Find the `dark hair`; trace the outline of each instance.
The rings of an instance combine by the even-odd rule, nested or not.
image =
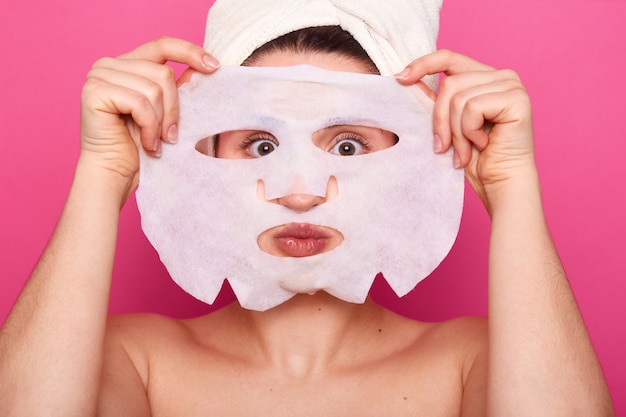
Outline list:
[[[358,42],[354,39],[350,33],[337,26],[320,26],[306,28],[294,31],[270,41],[257,49],[241,64],[244,65],[254,65],[255,61],[263,55],[275,52],[331,53],[355,59],[367,66],[371,73],[379,74],[378,69],[367,53]]]

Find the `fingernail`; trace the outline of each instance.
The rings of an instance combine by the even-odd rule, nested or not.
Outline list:
[[[160,138],[158,137],[156,137],[153,142],[152,147],[152,151],[156,152],[158,150],[160,142]]]
[[[210,55],[204,55],[202,58],[202,63],[204,67],[210,70],[213,70],[219,68],[220,64],[217,60],[217,59]]]
[[[167,137],[169,142],[172,143],[176,143],[178,138],[178,131],[177,124],[172,124],[169,128],[167,132]]]
[[[453,158],[453,162],[454,168],[458,168],[457,169],[461,167],[460,157],[456,150],[454,152]]]
[[[395,75],[396,78],[401,79],[406,79],[408,76],[410,72],[410,70],[409,68],[405,68],[405,69]]]
[[[161,143],[159,140],[158,144],[157,149],[155,149],[154,157],[161,157],[162,155],[162,150]]]
[[[443,145],[442,140],[440,136],[436,134],[434,134],[434,140],[433,144],[434,150],[436,153],[440,153],[442,151]]]

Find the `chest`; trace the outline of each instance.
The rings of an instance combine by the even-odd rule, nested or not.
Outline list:
[[[179,416],[270,416],[274,417],[323,416],[327,417],[356,415],[361,416],[456,416],[460,407],[462,392],[458,371],[453,364],[445,361],[412,360],[396,360],[359,369],[338,369],[331,372],[300,376],[286,375],[271,368],[232,361],[214,360],[195,361],[189,356],[185,362],[181,362],[176,366],[158,366],[154,368],[148,392],[154,417]]]

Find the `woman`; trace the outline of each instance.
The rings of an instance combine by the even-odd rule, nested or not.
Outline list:
[[[299,295],[267,312],[248,311],[234,304],[208,316],[182,321],[148,315],[111,318],[107,324],[106,312],[119,210],[136,186],[139,166],[137,143],[155,156],[161,155],[161,141],[176,143],[178,114],[176,83],[165,61],[183,62],[198,72],[211,74],[220,64],[202,48],[179,39],[161,38],[115,59],[97,61],[84,87],[81,123],[81,154],[70,196],[54,236],[5,325],[0,340],[2,351],[0,402],[3,415],[307,415],[505,415],[612,415],[610,401],[599,365],[545,225],[534,158],[530,104],[522,84],[512,71],[499,71],[447,50],[416,58],[396,78],[404,85],[416,84],[424,75],[443,73],[447,75],[436,98],[434,122],[434,152],[444,152],[453,146],[455,165],[465,168],[467,179],[483,201],[492,219],[490,259],[490,321],[466,317],[435,325],[403,319],[367,300],[364,304],[348,304],[322,292]],[[331,70],[372,73],[375,69],[362,53],[337,52],[334,45],[331,50],[288,47],[257,52],[248,64],[259,66],[285,66],[308,64]]]

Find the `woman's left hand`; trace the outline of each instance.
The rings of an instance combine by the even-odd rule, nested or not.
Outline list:
[[[459,54],[444,49],[415,60],[396,76],[399,82],[406,85],[418,83],[424,75],[442,73],[447,75],[442,81],[435,101],[433,127],[435,136],[434,145],[435,152],[445,152],[453,145],[455,167],[465,168],[466,177],[492,215],[499,203],[519,187],[538,187],[534,157],[533,133],[530,101],[527,93],[517,74],[510,70],[497,70]]]

